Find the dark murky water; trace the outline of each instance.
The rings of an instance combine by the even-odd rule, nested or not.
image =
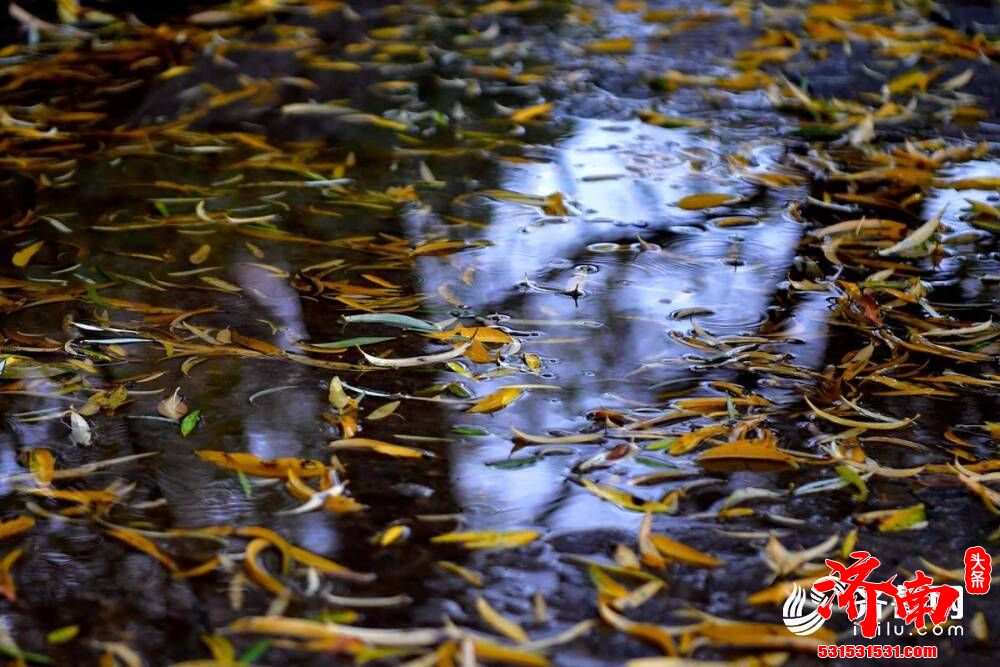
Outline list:
[[[689,607],[730,619],[780,623],[778,606],[750,606],[745,597],[771,582],[760,551],[772,533],[793,551],[851,531],[860,512],[925,503],[928,528],[897,534],[862,525],[858,542],[892,568],[919,568],[918,557],[955,569],[966,546],[983,543],[997,524],[981,500],[950,475],[870,480],[871,500],[857,504],[847,490],[796,496],[794,488],[836,475],[830,467],[698,463],[704,448],[673,455],[649,444],[718,421],[749,436],[764,420],[786,449],[823,458],[822,436],[838,429],[812,416],[801,395],[830,395],[831,369],[869,340],[841,318],[833,291],[789,286],[839,276],[808,236],[810,228],[862,215],[892,217],[885,208],[843,210],[803,204],[846,189],[801,167],[814,153],[793,116],[776,112],[761,90],[655,93],[647,79],[674,67],[715,76],[728,72],[724,61],[761,32],[735,19],[737,6],[705,8],[722,16],[660,40],[657,24],[596,4],[594,26],[554,5],[519,18],[501,15],[491,37],[492,16],[464,17],[457,6],[435,18],[429,8],[368,10],[360,20],[278,14],[183,39],[139,31],[148,44],[89,69],[66,59],[51,83],[3,88],[0,100],[18,120],[36,103],[109,115],[57,139],[4,134],[4,337],[8,359],[0,405],[10,424],[0,436],[3,517],[36,516],[15,572],[17,599],[3,604],[4,630],[21,648],[49,655],[59,664],[91,664],[112,641],[132,646],[149,665],[207,656],[197,637],[268,610],[275,597],[250,583],[233,585],[243,548],[171,530],[265,525],[292,543],[377,578],[361,584],[324,579],[317,589],[301,571],[283,580],[293,593],[288,616],[359,613],[358,625],[394,628],[440,625],[443,613],[461,626],[491,631],[475,610],[477,594],[541,639],[598,615],[594,585],[574,556],[610,562],[619,543],[633,548],[644,513],[622,509],[583,486],[584,479],[652,501],[681,489],[680,510],[656,516],[652,527],[726,561],[714,570],[671,565],[666,589],[631,616],[651,624],[680,625]],[[394,458],[369,452],[338,451],[350,495],[368,507],[364,512],[286,514],[300,505],[282,483],[215,467],[192,454],[205,449],[329,461],[328,443],[344,435],[327,397],[334,375],[361,401],[361,437],[426,449],[434,458]],[[997,237],[959,215],[967,198],[997,203],[996,190],[929,188],[924,202],[895,213],[914,227],[947,205],[948,242],[936,266],[911,270],[933,288],[930,306],[969,323],[997,317]],[[899,469],[953,460],[946,429],[996,420],[996,385],[936,396],[858,389],[867,409],[898,419],[920,414],[917,426],[891,433],[927,449],[864,443],[881,465]],[[385,370],[366,366],[357,349],[334,353],[306,345],[371,335],[392,338],[364,349],[393,359],[448,350],[411,330],[341,321],[369,309],[502,330],[516,341],[496,359]],[[30,495],[23,451],[49,449],[59,470],[136,453],[157,456],[91,473],[56,488],[132,486],[107,513],[64,511],[73,505]],[[610,665],[657,652],[635,639],[600,626],[548,654],[559,665]],[[109,524],[143,531],[186,568],[222,552],[226,558],[214,574],[179,581],[150,556],[107,536]],[[475,552],[430,540],[455,530],[538,530],[540,539],[517,551]],[[987,360],[967,365],[914,352],[905,377],[953,371],[996,378],[996,342],[985,341]],[[125,386],[126,402],[89,415],[93,446],[73,445],[66,411]],[[328,100],[405,124],[406,132],[342,114],[282,114],[282,105]],[[978,642],[969,636],[938,640],[944,660],[991,664],[996,637]],[[176,386],[202,419],[187,437],[156,408]],[[992,142],[984,155],[938,172],[949,179],[996,177],[999,172]],[[636,37],[635,53],[619,57],[584,52],[579,43],[623,34]],[[525,108],[544,98],[556,102],[550,120],[513,125],[495,107]],[[489,415],[466,412],[474,400],[513,385],[524,390],[510,406]],[[735,205],[688,211],[675,204],[687,194],[724,191],[740,198]],[[635,116],[654,105],[711,127],[658,127]],[[969,461],[995,460],[996,440],[962,429]],[[634,428],[702,397],[720,402],[684,420]],[[996,140],[996,123],[943,132],[957,145]],[[842,72],[826,73],[819,64],[813,90],[852,99]],[[595,443],[526,444],[511,429],[546,437],[605,434]],[[761,489],[747,515],[719,515],[739,489]],[[327,596],[408,596],[408,602],[376,608]],[[967,600],[966,619],[982,611],[992,630],[1000,619],[996,601]],[[278,641],[258,664],[306,664]],[[764,649],[708,644],[698,658],[735,657]],[[919,118],[886,130],[920,138],[939,136]],[[435,564],[453,561],[482,576],[480,589]],[[46,645],[46,631],[79,624],[79,640]],[[371,542],[394,524],[407,527],[406,538],[384,547]],[[424,254],[418,249],[439,240],[465,241],[467,248]],[[39,239],[45,243],[23,268],[7,259]],[[973,81],[996,80],[995,63],[983,58]],[[363,418],[392,399],[402,404],[384,420]],[[113,346],[88,341],[111,336],[156,339]],[[371,64],[352,72],[336,64],[358,53]],[[539,199],[560,192],[567,211],[548,210]],[[773,188],[759,176],[779,173],[796,177]],[[547,620],[535,619],[534,594],[548,603]],[[193,68],[163,80],[166,62]],[[221,91],[253,90],[240,101],[222,100]],[[134,64],[143,56],[162,59],[147,72]],[[10,52],[3,66],[30,62]],[[243,651],[256,640],[231,635]],[[995,121],[995,93],[983,102]],[[103,327],[93,335],[73,322]]]

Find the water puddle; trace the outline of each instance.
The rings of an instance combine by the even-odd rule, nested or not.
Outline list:
[[[818,577],[823,559],[871,548],[896,575],[922,567],[952,578],[966,546],[996,540],[998,293],[998,166],[991,138],[995,94],[976,86],[995,75],[995,42],[942,28],[914,9],[862,2],[791,9],[735,1],[702,8],[533,2],[353,8],[326,2],[229,3],[152,27],[59,2],[62,19],[17,18],[22,41],[0,52],[0,310],[4,313],[0,362],[0,596],[0,651],[17,661],[63,664],[220,664],[429,664],[618,665],[631,658],[750,659],[774,666],[849,632],[848,622],[804,638],[786,632],[779,610],[789,585]],[[962,659],[986,656],[996,645],[971,635],[941,646]],[[969,618],[998,617],[994,600],[966,601]]]

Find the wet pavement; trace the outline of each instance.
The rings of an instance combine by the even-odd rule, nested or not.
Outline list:
[[[740,664],[817,664],[816,643],[856,643],[842,618],[807,639],[783,631],[780,582],[815,580],[824,557],[845,559],[852,543],[882,559],[882,578],[923,568],[945,583],[970,545],[996,545],[997,341],[998,288],[996,6],[959,3],[927,13],[889,3],[578,4],[532,1],[465,4],[233,3],[149,24],[84,14],[77,33],[29,21],[20,43],[0,52],[3,354],[0,449],[2,519],[34,523],[4,531],[3,554],[24,551],[0,570],[0,649],[17,660],[74,664],[232,664],[230,648],[253,664],[508,664],[613,665],[660,654]],[[939,664],[994,664],[1000,608],[994,597],[966,597],[961,634],[898,640],[939,646]],[[206,450],[297,460],[278,471],[212,458]],[[649,530],[695,548],[700,556],[659,553],[645,544]],[[440,537],[478,530],[505,548],[478,550]],[[775,556],[774,539],[794,554],[830,539],[830,546],[791,567]],[[893,248],[943,210],[942,225],[914,249]],[[372,578],[352,576],[289,550],[288,542]],[[300,459],[330,467],[313,478]],[[445,628],[426,642],[414,628]],[[138,455],[98,470],[80,466]],[[163,405],[178,387],[185,407]],[[282,622],[310,618],[308,631]]]

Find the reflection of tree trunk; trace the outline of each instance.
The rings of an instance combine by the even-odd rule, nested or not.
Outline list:
[[[752,227],[716,229],[706,222],[708,217],[679,216],[673,202],[680,190],[667,187],[677,180],[689,181],[685,170],[667,165],[650,180],[619,178],[609,185],[585,179],[593,170],[628,174],[626,159],[629,134],[620,132],[616,151],[601,152],[597,168],[588,161],[604,140],[597,123],[579,122],[551,153],[553,163],[530,167],[520,165],[496,175],[496,186],[542,196],[556,190],[590,211],[563,224],[554,221],[532,228],[533,215],[514,205],[484,203],[473,211],[454,211],[457,216],[479,220],[492,218],[486,227],[469,232],[471,238],[485,238],[495,245],[457,264],[429,259],[421,264],[425,284],[432,288],[448,282],[478,316],[499,314],[513,318],[509,323],[513,330],[544,330],[547,338],[580,338],[579,342],[552,347],[525,348],[560,360],[547,368],[557,376],[536,380],[560,385],[559,404],[549,404],[544,392],[495,417],[501,423],[490,429],[502,438],[507,422],[540,434],[548,428],[578,429],[582,415],[595,407],[619,404],[619,398],[655,404],[649,386],[668,379],[730,377],[739,371],[695,373],[686,364],[666,365],[634,375],[647,360],[678,360],[691,350],[673,345],[665,334],[671,329],[688,329],[689,322],[670,319],[671,312],[704,305],[715,309],[719,329],[701,317],[698,324],[715,335],[773,333],[804,312],[808,326],[820,328],[826,313],[813,313],[806,302],[790,300],[780,284],[791,271],[800,232],[788,222],[778,228],[769,220]],[[569,509],[575,486],[558,478],[565,463],[553,462],[548,477],[534,469],[522,472],[517,492],[506,493],[503,483],[491,489],[493,505],[524,509],[515,514],[540,525],[559,526],[555,516]],[[533,283],[558,290],[581,265],[599,269],[589,274],[584,296],[575,303],[571,296],[519,287],[526,274]],[[481,448],[459,448],[456,469],[467,472],[484,464]],[[600,329],[522,324],[536,319],[597,321],[604,325]],[[618,213],[655,223],[622,227],[588,221],[588,217],[620,220]],[[456,277],[466,265],[476,267],[476,285],[465,289]],[[823,349],[810,347],[803,365],[818,368]],[[597,242],[627,248],[605,255],[588,247]],[[457,492],[471,499],[478,490],[457,480]],[[751,389],[760,378],[754,374],[740,374]],[[703,232],[684,231],[683,223],[706,226]],[[513,231],[520,224],[529,227],[523,234]],[[581,456],[600,451],[584,447]],[[606,187],[608,197],[593,194]],[[633,205],[623,212],[621,201]],[[488,450],[494,459],[498,448]]]

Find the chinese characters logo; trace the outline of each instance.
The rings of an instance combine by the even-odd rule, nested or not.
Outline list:
[[[856,551],[849,554],[853,562],[848,565],[829,559],[825,561],[831,573],[814,582],[808,595],[797,583],[782,608],[784,624],[793,634],[804,636],[816,632],[831,616],[835,606],[843,610],[850,621],[856,624],[865,638],[874,638],[877,634],[880,607],[885,601],[893,605],[896,618],[915,628],[922,628],[929,624],[937,626],[945,622],[953,609],[962,609],[962,587],[946,585],[934,585],[933,579],[921,570],[916,570],[912,578],[899,583],[896,575],[881,581],[869,579],[882,562],[867,551]],[[980,546],[968,548],[965,555],[965,587],[970,594],[982,595],[988,592],[991,581],[992,563],[990,555]],[[806,613],[806,604],[814,608]]]
[[[964,558],[965,571],[964,576],[964,581],[967,592],[973,595],[985,595],[989,591],[991,583],[992,562],[990,554],[981,546],[975,546],[967,549]]]

